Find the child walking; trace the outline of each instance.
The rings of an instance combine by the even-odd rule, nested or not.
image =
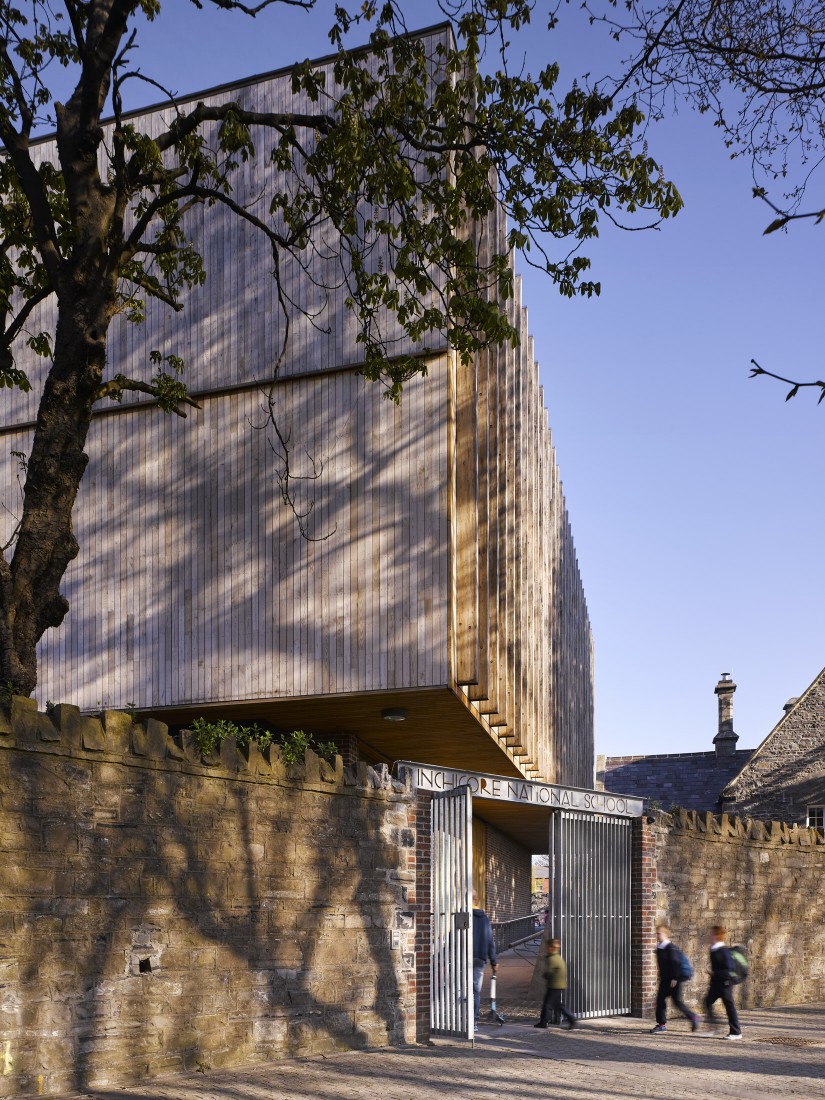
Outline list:
[[[742,1034],[737,1012],[733,997],[732,973],[734,969],[734,963],[730,951],[725,942],[726,930],[722,925],[712,926],[709,938],[710,946],[710,985],[705,999],[706,1017],[709,1026],[714,1025],[713,1006],[717,999],[721,999],[725,1008],[729,1025],[729,1034],[723,1037],[728,1040],[742,1040]]]
[[[685,1004],[682,997],[684,980],[680,973],[679,953],[670,939],[670,928],[661,922],[656,928],[657,944],[656,953],[658,976],[658,984],[656,1004],[656,1026],[650,1030],[655,1034],[662,1034],[666,1032],[667,1016],[667,999],[671,999],[674,1006],[690,1021],[692,1030],[696,1031],[698,1027],[698,1018]]]
[[[552,938],[548,943],[544,966],[544,976],[546,984],[546,991],[542,1006],[539,1020],[533,1027],[547,1029],[549,1022],[560,1022],[559,1016],[567,1021],[569,1030],[576,1026],[576,1019],[566,1008],[563,1003],[563,997],[567,982],[566,964],[560,953],[560,941]]]

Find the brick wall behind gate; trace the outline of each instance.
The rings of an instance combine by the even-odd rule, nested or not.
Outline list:
[[[696,974],[687,987],[687,1001],[700,1005],[707,988],[708,928],[717,923],[729,929],[728,942],[746,945],[751,965],[750,976],[737,993],[738,1002],[746,1007],[815,1003],[825,1001],[825,838],[814,830],[776,822],[766,822],[678,810],[672,815],[656,813],[654,826],[637,822],[634,874],[642,873],[634,917],[645,922],[638,925],[638,942],[634,942],[634,1011],[651,1010],[655,964],[652,931],[656,920],[670,924],[673,939],[692,960]]]
[[[171,739],[160,722],[133,726],[129,716],[108,711],[102,720],[82,718],[75,708],[59,706],[51,716],[37,713],[35,701],[19,699],[0,715],[0,1030],[5,1072],[0,1078],[0,1096],[6,1097],[123,1083],[157,1073],[268,1060],[281,1055],[415,1040],[416,1000],[429,995],[415,969],[416,939],[429,938],[429,820],[409,789],[364,765],[352,770],[329,766],[309,752],[302,766],[285,767],[277,749],[244,755],[227,739],[218,756],[203,761],[187,734]],[[416,846],[418,824],[426,824],[426,845]]]
[[[488,823],[486,829],[486,912],[491,920],[501,921],[522,916],[531,912],[532,904],[532,879],[531,856],[527,849],[505,835]]]

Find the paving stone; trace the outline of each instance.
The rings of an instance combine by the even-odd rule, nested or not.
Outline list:
[[[250,1068],[214,1071],[202,1063],[202,1069],[111,1091],[103,1087],[52,1096],[52,1100],[267,1100],[375,1100],[442,1100],[446,1097],[520,1100],[530,1096],[551,1100],[767,1100],[792,1097],[802,1100],[825,1098],[825,1005],[746,1012],[743,1016],[744,1041],[730,1044],[704,1032],[692,1034],[686,1022],[675,1021],[663,1037],[649,1034],[649,1022],[626,1018],[582,1022],[573,1033],[552,1028],[542,1032],[525,1025],[483,1026],[475,1045],[439,1041],[429,1046],[341,1053]]]

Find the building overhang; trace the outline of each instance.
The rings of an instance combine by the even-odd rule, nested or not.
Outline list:
[[[335,739],[336,735],[351,735],[358,739],[360,755],[369,762],[393,764],[397,759],[413,757],[441,768],[479,769],[515,778],[523,774],[505,743],[498,740],[478,711],[448,686],[391,691],[377,691],[211,703],[195,703],[141,711],[139,715],[154,717],[174,727],[185,727],[197,718],[219,717],[245,723],[265,721],[285,731],[302,729],[324,738]],[[386,712],[403,712],[403,720],[386,720]]]

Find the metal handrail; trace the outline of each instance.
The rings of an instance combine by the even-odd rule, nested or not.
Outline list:
[[[537,925],[537,913],[531,913],[524,916],[515,918],[505,921],[497,921],[491,922],[492,929],[497,953],[504,951],[517,944],[525,942],[541,932],[542,928]]]

